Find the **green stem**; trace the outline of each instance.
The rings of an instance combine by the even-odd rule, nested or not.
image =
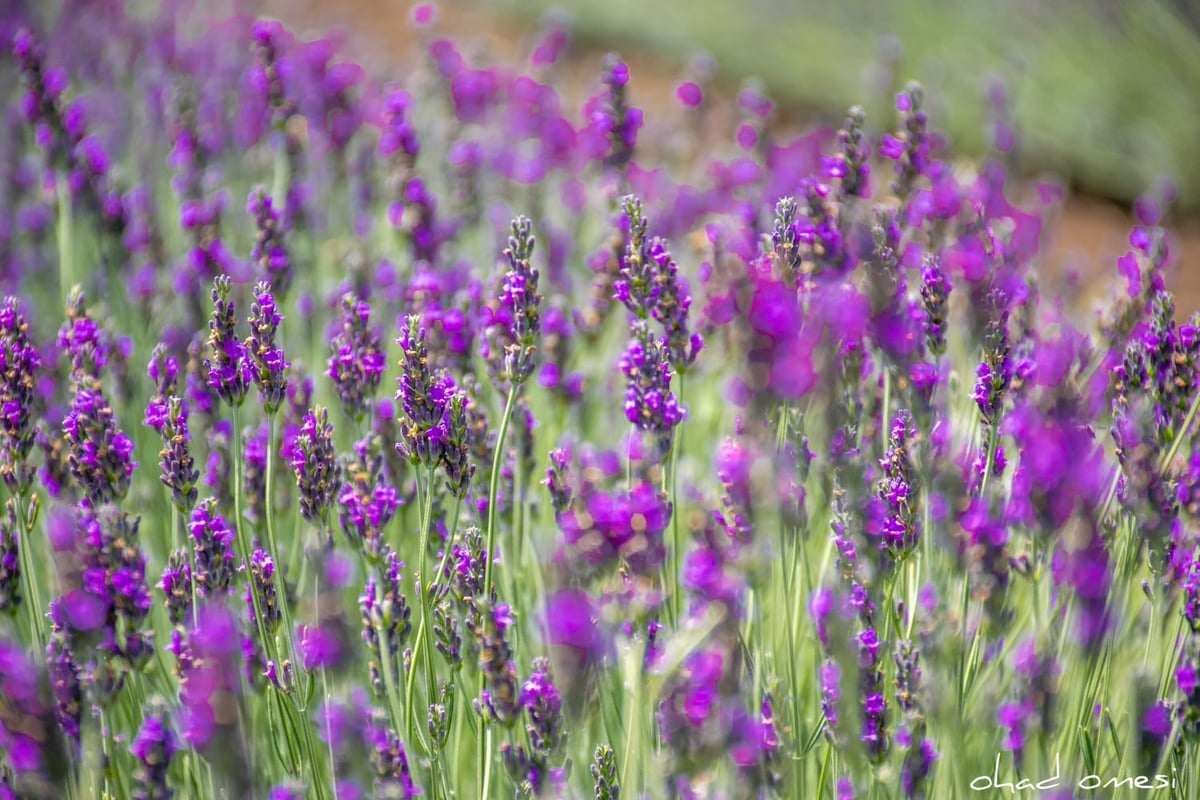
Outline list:
[[[641,796],[641,780],[640,769],[642,758],[641,736],[642,730],[640,713],[641,709],[643,681],[644,642],[638,640],[626,654],[626,691],[630,691],[628,708],[623,710],[625,747],[621,772],[621,787],[635,796]]]
[[[280,657],[292,664],[299,684],[300,691],[290,693],[298,711],[305,711],[302,698],[307,696],[306,680],[313,679],[304,673],[295,660],[293,639],[294,629],[287,589],[287,575],[279,568],[277,575],[280,584],[278,605],[281,613],[282,636],[277,632],[275,638],[275,648]],[[273,509],[274,489],[276,421],[276,415],[271,413],[268,417],[268,440],[266,453],[263,511],[268,546],[272,557],[276,565],[282,565],[281,552],[276,540]]]
[[[80,722],[81,728],[81,741],[82,769],[79,778],[80,787],[79,792],[80,796],[99,798],[104,796],[103,770],[104,754],[100,719],[93,711],[89,691],[85,696],[85,704]]]
[[[484,583],[485,595],[491,592],[492,569],[496,556],[494,547],[497,524],[497,502],[502,462],[507,434],[517,393],[518,387],[515,383],[510,385],[497,436],[489,484],[487,531],[487,554],[485,562]]]
[[[429,531],[432,525],[435,468],[432,466],[427,470],[422,517],[416,586],[420,604],[421,621],[420,626],[425,633],[425,637],[420,637],[419,642],[429,637],[431,630],[428,621],[429,594],[428,589],[430,582],[425,569],[429,540]],[[427,696],[432,704],[435,693],[436,682],[431,653],[432,647],[426,642],[421,653],[427,687]],[[431,773],[430,790],[436,800],[438,783],[437,778],[438,769],[436,749],[431,739],[428,749]],[[413,719],[415,709],[409,708],[410,726]],[[412,667],[415,672],[415,653]]]
[[[518,388],[517,384],[511,383],[507,396],[496,441],[489,484],[487,524],[487,539],[483,586],[486,599],[490,602],[492,586],[492,571],[495,558],[495,538],[498,516],[497,511],[500,476],[506,438]],[[493,733],[491,725],[485,721],[486,730],[483,737],[479,738],[478,760],[484,770],[480,791],[481,800],[489,798],[491,772],[492,742]],[[486,678],[481,669],[479,680],[480,690],[484,689]]]
[[[234,515],[235,549],[241,551],[237,553],[248,569],[250,564],[252,552],[251,543],[245,531],[246,527],[241,513],[242,477],[242,461],[240,411],[239,406],[234,406],[232,412],[232,431],[230,457],[230,468],[233,473],[234,483]],[[275,661],[278,668],[282,671],[283,665],[279,663],[277,651],[272,647],[273,641],[267,634],[260,595],[252,579],[250,585],[251,602],[254,608],[256,625],[266,657]],[[195,614],[195,597],[192,608]]]
[[[479,796],[481,800],[490,800],[490,789],[492,765],[493,735],[493,725],[485,722],[486,729],[483,737],[479,738],[480,746],[479,759],[483,770]]]
[[[1177,453],[1182,442],[1195,417],[1200,406],[1200,393],[1197,393],[1190,406],[1184,420],[1169,449],[1162,459],[1159,464],[1159,472],[1163,471],[1172,461]]]
[[[379,631],[381,656],[381,669],[388,705],[387,709],[391,724],[398,736],[401,726],[400,700],[397,687],[394,680],[390,663],[382,663],[383,659],[390,657],[391,645],[386,626],[381,626]],[[377,575],[377,585],[380,585]],[[422,635],[419,631],[418,638]]]
[[[680,575],[681,540],[679,520],[679,507],[677,501],[677,482],[678,466],[681,450],[682,433],[679,426],[674,432],[671,452],[667,466],[669,473],[669,494],[672,507],[671,532],[672,545],[670,559],[672,573],[667,585],[671,587],[671,607],[673,620],[677,627],[682,608],[682,597]],[[684,377],[680,374],[677,401],[681,409],[684,407]]]
[[[823,798],[827,774],[833,748],[832,744],[827,744],[824,758],[822,760],[821,770],[819,774],[819,779],[817,793],[817,798]]]
[[[40,595],[38,575],[35,571],[35,563],[33,556],[32,528],[26,514],[28,504],[27,491],[19,494],[11,502],[16,503],[15,515],[18,521],[18,554],[22,578],[25,584],[25,596],[30,628],[31,639],[37,642],[38,652],[44,654],[46,647],[46,635],[41,616],[43,607]]]
[[[64,302],[75,283],[73,264],[73,202],[66,178],[61,173],[58,177],[57,187],[59,214],[57,234],[59,255],[59,273],[60,289]]]

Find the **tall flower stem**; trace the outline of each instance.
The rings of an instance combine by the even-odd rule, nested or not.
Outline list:
[[[431,629],[428,623],[428,588],[431,582],[425,570],[432,516],[435,474],[435,467],[427,469],[421,518],[420,547],[416,580],[421,617],[409,678],[411,683],[416,669],[416,649],[420,649],[421,661],[427,687],[427,695],[431,702],[435,691],[435,677],[430,646],[427,642]],[[430,789],[435,799],[437,797],[438,779],[437,749],[430,740],[428,750],[431,774]],[[410,690],[408,713],[410,738],[415,738],[414,720],[415,710]]]
[[[18,556],[21,566],[22,579],[25,584],[25,602],[28,612],[31,639],[36,643],[39,652],[44,653],[46,646],[46,636],[41,616],[43,607],[40,595],[38,576],[34,573],[35,565],[32,552],[33,540],[33,526],[27,516],[28,504],[28,490],[22,492],[11,501],[16,503],[15,514],[18,521]]]
[[[277,565],[282,565],[281,554],[276,539],[273,513],[276,427],[276,415],[273,413],[268,416],[268,438],[265,463],[264,504],[264,520],[268,544],[272,557]],[[276,650],[282,657],[295,664],[292,639],[293,627],[287,589],[287,576],[281,569],[278,574],[283,585],[280,595],[280,603],[282,637],[277,633],[275,639]],[[307,687],[301,686],[299,691],[293,699],[298,711],[304,711],[304,706],[299,698],[307,696]],[[295,673],[301,682],[305,679],[303,671],[298,669]]]
[[[623,710],[625,750],[622,762],[621,787],[639,795],[641,791],[641,781],[640,768],[642,760],[642,724],[641,713],[643,681],[643,666],[645,658],[645,642],[640,640],[633,643],[625,656],[624,670],[627,696],[630,702]]]
[[[497,511],[500,476],[506,438],[518,389],[515,383],[510,385],[497,436],[489,485],[487,527],[487,553],[484,572],[484,591],[486,596],[491,590],[492,569],[496,556],[494,547],[498,516]]]
[[[492,569],[495,558],[494,542],[498,519],[497,508],[501,467],[505,442],[518,389],[517,384],[511,383],[507,396],[496,441],[489,484],[487,527],[487,541],[483,589],[486,597],[490,598],[492,579]],[[484,800],[489,797],[491,772],[493,729],[491,724],[486,722],[484,736],[479,739],[479,747],[478,760],[483,770],[483,774],[479,797]],[[484,688],[486,679],[481,669],[479,681],[480,691]]]
[[[61,296],[65,299],[75,284],[73,255],[74,251],[73,236],[73,201],[66,177],[59,174],[57,183],[58,209],[57,243],[59,254],[59,279]]]
[[[667,466],[668,473],[666,477],[672,510],[671,519],[671,552],[670,556],[671,574],[666,584],[671,587],[671,606],[673,622],[677,625],[682,611],[682,597],[680,575],[680,563],[682,544],[681,539],[677,498],[678,466],[681,450],[682,437],[680,424],[673,433],[672,445]],[[680,408],[684,407],[684,379],[680,374],[677,398]]]
[[[232,412],[232,428],[230,457],[234,483],[233,501],[234,505],[234,528],[236,549],[241,551],[237,554],[249,569],[252,552],[251,543],[246,533],[241,510],[242,480],[241,424],[239,407],[234,406]],[[261,602],[255,583],[252,579],[249,583],[249,592],[254,610],[256,625],[260,640],[269,658],[278,656],[269,649],[273,641],[268,639]]]
[[[395,685],[394,677],[389,664],[381,664],[381,670],[387,702],[387,711],[390,723],[394,730],[398,733],[401,729],[400,721],[401,721],[399,687]],[[391,643],[386,626],[381,626],[379,630],[381,653],[391,655]],[[377,585],[380,577],[375,574]]]

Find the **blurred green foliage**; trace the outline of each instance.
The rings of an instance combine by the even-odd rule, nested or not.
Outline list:
[[[499,7],[533,19],[552,7],[569,12],[580,40],[596,46],[657,53],[668,63],[686,64],[690,57],[704,51],[715,57],[724,81],[757,75],[786,111],[837,122],[850,104],[863,104],[876,127],[892,125],[891,96],[910,79],[924,83],[933,126],[948,133],[959,154],[982,154],[989,147],[987,86],[999,76],[1006,84],[1018,134],[1018,165],[1027,171],[1054,170],[1085,191],[1129,201],[1167,176],[1177,184],[1181,207],[1200,211],[1200,11],[1193,0],[914,0],[682,0],[497,0]]]

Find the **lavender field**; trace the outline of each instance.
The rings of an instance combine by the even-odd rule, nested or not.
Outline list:
[[[1131,210],[1125,255],[1092,267],[1103,300],[1085,308],[1058,293],[1045,254],[1067,197],[1063,185],[1008,172],[1020,135],[1001,84],[990,93],[989,158],[962,160],[930,111],[937,87],[902,83],[883,119],[851,107],[840,127],[790,132],[767,91],[752,82],[730,97],[699,64],[672,85],[670,107],[639,106],[638,73],[614,53],[597,61],[582,90],[564,62],[572,34],[550,16],[517,57],[498,61],[440,31],[435,5],[410,10],[412,70],[364,68],[338,38],[296,33],[274,18],[212,12],[203,4],[63,1],[61,14],[18,3],[0,17],[0,656],[0,798],[231,799],[504,798],[1200,798],[1200,320],[1168,291],[1181,267],[1167,224],[1178,196],[1167,181],[1148,186]]]

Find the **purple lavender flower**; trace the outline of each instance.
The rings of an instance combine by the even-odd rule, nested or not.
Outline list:
[[[341,329],[331,341],[332,354],[328,361],[328,376],[334,383],[344,411],[352,420],[361,421],[369,411],[387,365],[386,356],[378,332],[370,326],[370,305],[351,293],[346,293],[342,299],[343,316]]]
[[[443,372],[433,372],[430,368],[426,333],[416,315],[410,315],[398,341],[403,350],[401,365],[402,369],[397,396],[403,416],[399,418],[403,440],[397,444],[397,450],[408,458],[412,464],[435,468],[444,462],[451,432],[447,425],[451,401],[460,392],[450,377]]]
[[[146,711],[142,725],[129,750],[139,762],[135,777],[135,800],[171,800],[176,793],[168,785],[168,772],[172,758],[180,748],[179,741],[166,716],[165,708],[160,704],[152,704]]]
[[[906,755],[901,774],[901,786],[907,798],[924,798],[926,794],[926,785],[933,770],[934,765],[939,756],[933,741],[927,738],[922,738],[917,746],[911,748]]]
[[[111,348],[108,338],[99,324],[91,317],[86,308],[86,297],[79,288],[75,286],[69,294],[66,305],[66,320],[60,329],[56,344],[69,360],[72,378],[78,380],[85,378],[95,382],[101,373],[108,364]]]
[[[132,461],[133,443],[119,427],[119,421],[98,386],[93,389],[80,384],[77,388],[70,411],[62,423],[67,447],[67,463],[70,473],[85,496],[95,505],[109,502],[120,502],[127,492],[136,463]]]
[[[591,157],[601,161],[606,166],[623,172],[632,158],[636,144],[638,130],[642,127],[643,115],[641,109],[629,106],[626,97],[626,89],[629,79],[629,68],[614,54],[609,54],[603,59],[602,72],[603,91],[589,99],[582,110],[589,125],[582,134],[584,151]]]
[[[181,625],[188,617],[192,609],[193,583],[191,564],[187,551],[179,550],[169,556],[159,587],[163,591],[169,620],[172,625]]]
[[[34,478],[34,469],[26,462],[34,443],[35,432],[31,422],[34,411],[36,374],[41,364],[40,356],[29,335],[27,322],[20,311],[20,300],[9,295],[0,308],[0,477],[14,494],[23,495]]]
[[[304,800],[307,795],[307,790],[305,785],[301,782],[291,780],[279,785],[272,787],[268,796],[268,800]]]
[[[0,615],[15,616],[21,603],[21,575],[19,530],[15,500],[9,499],[6,503],[3,517],[0,517]]]
[[[902,558],[916,546],[920,533],[918,522],[918,500],[917,489],[912,478],[912,465],[908,447],[916,433],[912,415],[902,409],[893,421],[887,452],[880,462],[884,475],[878,486],[878,495],[885,507],[885,516],[882,526],[883,546],[897,557]]]
[[[665,240],[659,238],[647,239],[648,223],[643,214],[641,202],[631,194],[623,200],[622,228],[628,228],[628,237],[618,279],[613,284],[615,295],[640,321],[651,317],[663,326],[665,334],[664,342],[669,354],[669,362],[677,372],[683,372],[693,363],[704,343],[700,335],[689,332],[688,319],[691,299],[686,286],[678,275],[678,267],[667,247]]]
[[[363,629],[362,637],[368,648],[368,662],[371,684],[377,698],[385,699],[387,685],[399,686],[401,675],[401,654],[411,629],[410,618],[411,610],[401,589],[400,569],[404,564],[390,547],[383,545],[382,561],[385,571],[379,579],[373,574],[368,577],[363,595],[358,597]],[[385,678],[383,670],[388,670],[391,675]]]
[[[420,792],[413,781],[405,748],[394,731],[388,727],[382,714],[374,714],[364,730],[365,741],[368,747],[371,761],[376,773],[375,791],[377,796],[405,800],[413,800]]]
[[[5,712],[0,721],[0,752],[4,753],[5,779],[0,788],[10,797],[22,796],[12,791],[8,782],[15,777],[18,787],[28,787],[39,796],[54,796],[67,790],[62,785],[39,786],[48,775],[44,772],[59,769],[65,755],[54,746],[56,738],[49,733],[54,724],[43,700],[40,670],[19,643],[0,638],[0,696],[5,697]]]
[[[344,464],[345,479],[337,496],[339,524],[353,547],[361,548],[371,563],[376,563],[385,550],[383,531],[390,522],[402,502],[399,492],[387,480],[383,473],[383,445],[378,435],[373,435],[354,444],[354,459],[347,459]]]
[[[188,403],[171,394],[165,401],[152,401],[147,410],[146,423],[160,432],[163,440],[163,448],[159,451],[160,480],[171,492],[172,503],[181,514],[188,515],[196,501],[198,494],[196,485],[200,476],[190,452],[190,432],[188,426]]]
[[[243,657],[241,627],[235,613],[226,604],[207,604],[199,609],[197,624],[185,631],[174,630],[168,649],[176,658],[180,706],[179,722],[183,740],[208,758],[227,759],[228,768],[221,771],[228,782],[223,791],[231,796],[243,797],[249,795],[247,755],[237,744],[242,740],[238,730],[238,697],[242,683],[240,668]]]
[[[383,124],[378,148],[379,156],[386,158],[399,156],[411,163],[416,159],[420,149],[415,129],[407,117],[412,98],[405,91],[392,92],[384,101]]]
[[[260,188],[250,193],[246,211],[255,218],[256,235],[254,248],[251,254],[252,261],[257,265],[262,279],[270,286],[281,301],[285,300],[292,283],[294,270],[286,246],[280,214],[274,207],[273,199]]]
[[[927,116],[921,107],[923,96],[922,88],[917,83],[911,83],[896,98],[896,107],[900,114],[903,129],[894,137],[884,135],[879,148],[880,155],[897,162],[894,168],[896,178],[892,188],[905,206],[914,191],[918,177],[925,174],[930,165],[930,143],[927,131]]]
[[[34,126],[35,140],[46,153],[48,161],[66,174],[71,194],[82,198],[105,232],[115,233],[118,243],[128,221],[120,192],[112,186],[109,177],[110,160],[104,146],[95,135],[89,135],[81,103],[77,100],[67,106],[62,98],[68,82],[64,71],[46,68],[44,49],[27,29],[21,28],[12,39],[12,48],[21,78],[27,89],[21,106],[26,118]]]
[[[550,465],[546,471],[546,478],[542,483],[546,486],[551,497],[551,503],[556,515],[561,514],[569,508],[572,502],[572,491],[569,485],[569,475],[570,455],[567,448],[559,447],[550,451],[548,458]]]
[[[46,654],[51,690],[55,703],[55,718],[64,736],[78,748],[80,741],[80,729],[83,707],[83,690],[82,671],[71,646],[72,637],[70,628],[65,621],[62,600],[51,601],[49,615],[51,632]]]
[[[837,182],[839,198],[843,199],[868,197],[870,189],[870,144],[864,132],[865,120],[865,112],[861,106],[853,106],[849,111],[843,126],[838,133],[838,152],[824,160],[825,176]]]
[[[535,240],[532,234],[530,221],[523,216],[513,220],[508,245],[503,252],[509,266],[502,278],[497,304],[491,311],[491,319],[485,330],[481,351],[488,363],[490,373],[498,386],[508,383],[519,386],[533,373],[541,328],[541,307],[542,297],[538,291],[539,271],[531,266],[531,261]]]
[[[234,580],[236,569],[233,549],[236,533],[217,511],[217,501],[210,497],[198,504],[194,509],[188,524],[189,532],[193,540],[194,554],[192,577],[199,589],[201,596],[208,598],[219,598],[227,594]]]
[[[278,312],[277,306],[269,284],[264,281],[255,285],[253,302],[248,320],[251,332],[245,341],[245,353],[249,361],[253,381],[258,386],[263,405],[268,416],[273,415],[283,402],[287,384],[285,373],[290,364],[286,361],[283,349],[277,345],[278,324],[284,319]]]
[[[235,306],[229,298],[231,284],[228,276],[222,275],[215,279],[211,296],[213,305],[212,318],[209,324],[208,346],[211,356],[203,362],[207,372],[207,384],[216,394],[236,408],[240,406],[244,400],[250,385],[256,378],[251,355],[236,334],[236,317]]]
[[[669,453],[674,429],[683,421],[686,411],[680,407],[670,387],[672,372],[669,349],[665,340],[653,336],[644,320],[634,322],[630,343],[620,361],[619,366],[627,381],[624,409],[626,417],[637,429],[654,435],[662,457]]]
[[[529,739],[529,749],[520,744],[513,747],[505,743],[500,750],[507,770],[517,784],[524,787],[532,797],[541,797],[550,792],[561,793],[565,783],[565,771],[556,764],[561,760],[560,753],[566,738],[562,706],[562,698],[551,677],[548,658],[535,658],[530,678],[521,685],[520,702],[528,717],[526,728]]]
[[[946,342],[945,338],[947,306],[951,286],[941,267],[940,259],[935,254],[927,254],[924,260],[921,272],[921,291],[922,303],[925,314],[924,327],[928,351],[936,358],[945,353]]]
[[[822,694],[822,709],[825,720],[831,729],[837,730],[839,722],[839,716],[838,705],[841,698],[841,672],[837,662],[828,658],[822,665],[819,671],[820,682]]]
[[[153,653],[153,631],[140,630],[151,611],[152,601],[146,582],[146,559],[138,544],[139,517],[132,517],[111,504],[95,509],[84,503],[80,520],[82,557],[81,581],[84,599],[99,612],[101,642],[98,649],[113,657],[118,657],[139,669]]]
[[[294,470],[299,491],[301,512],[305,519],[326,526],[328,511],[338,493],[341,474],[341,467],[337,459],[333,441],[333,426],[329,423],[327,409],[319,405],[305,416],[302,428],[293,445],[290,457],[290,465]]]
[[[435,264],[444,235],[437,224],[437,199],[422,178],[412,177],[405,184],[401,198],[389,210],[389,221],[409,235],[410,248],[414,261]]]
[[[512,623],[508,604],[489,602],[481,597],[474,599],[473,631],[479,654],[479,667],[484,676],[485,689],[474,702],[475,711],[484,719],[509,727],[515,720],[519,711],[519,680],[513,660],[513,653],[505,631]]]
[[[279,605],[280,598],[276,589],[275,575],[276,569],[273,557],[261,548],[256,548],[249,559],[249,570],[251,582],[248,587],[249,605],[253,614],[253,600],[257,598],[259,611],[262,617],[262,628],[268,634],[273,634],[278,628],[282,619],[282,611]]]

